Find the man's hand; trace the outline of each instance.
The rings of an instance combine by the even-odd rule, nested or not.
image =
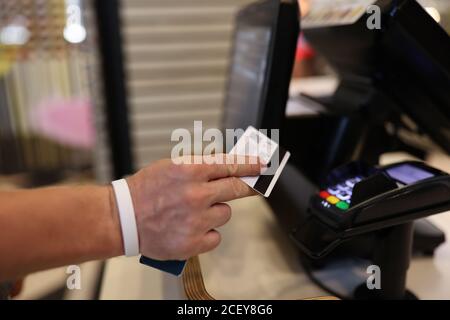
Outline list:
[[[247,158],[238,162],[234,156],[221,155],[224,164],[175,164],[170,160],[161,160],[140,171],[127,179],[132,196],[136,215],[141,253],[151,258],[162,260],[183,260],[201,253],[209,251],[217,247],[221,240],[221,236],[215,229],[227,223],[231,217],[231,207],[223,202],[254,195],[254,191],[236,177],[260,175],[261,165],[257,159]]]
[[[105,259],[123,254],[123,245],[119,217],[112,186],[72,186],[0,192],[0,257],[8,257],[0,261],[0,282],[16,279],[35,271],[88,261]],[[182,260],[214,248],[220,243],[220,234],[214,230],[227,222],[231,215],[230,207],[222,202],[252,195],[254,191],[236,177],[241,176],[259,175],[261,168],[260,164],[221,164],[209,165],[205,164],[177,165],[168,160],[162,160],[153,164],[127,179],[133,200],[137,221],[141,253],[151,258],[163,260],[172,259]],[[223,160],[232,160],[227,156],[223,156]],[[251,163],[248,157],[245,163]],[[190,157],[186,160],[196,160]]]

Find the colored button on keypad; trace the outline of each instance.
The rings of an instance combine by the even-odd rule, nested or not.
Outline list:
[[[331,204],[335,205],[336,204],[341,201],[340,200],[340,199],[334,196],[330,196],[325,200]]]
[[[337,203],[336,206],[338,208],[342,210],[348,210],[349,208],[349,204],[347,202],[341,201]]]
[[[326,199],[331,196],[327,191],[321,191],[319,194],[319,195],[322,199]]]

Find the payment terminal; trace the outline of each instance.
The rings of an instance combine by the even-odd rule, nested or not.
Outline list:
[[[316,258],[324,256],[343,241],[353,236],[409,222],[433,214],[443,212],[450,209],[450,176],[446,173],[431,167],[422,162],[408,161],[381,167],[370,167],[358,162],[351,163],[335,170],[329,175],[324,185],[317,194],[312,197],[308,210],[309,218],[306,223],[293,232],[292,237],[307,254]]]

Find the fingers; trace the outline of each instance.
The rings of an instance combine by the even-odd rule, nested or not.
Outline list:
[[[227,178],[221,179],[209,182],[208,185],[213,191],[212,203],[223,202],[227,202],[233,200],[251,196],[256,195],[255,191],[237,177],[229,177]]]
[[[233,176],[237,177],[250,176],[255,176],[261,174],[262,165],[258,157],[241,156],[233,155],[216,155],[216,164],[210,164],[205,166],[206,173],[209,180],[213,180]]]
[[[214,229],[218,228],[224,225],[230,220],[231,216],[231,208],[229,205],[222,203],[217,203],[209,208],[205,213],[207,215],[203,218],[208,220],[205,226],[208,231],[205,233],[196,249],[196,255],[208,252],[214,249],[220,244],[221,240],[221,236],[219,232]]]
[[[215,154],[217,155],[201,156],[187,156],[175,159],[174,164],[180,168],[180,176],[185,176],[192,180],[203,181],[208,181],[233,176],[253,176],[261,174],[261,171],[264,166],[258,157],[243,156],[222,154]]]
[[[207,217],[205,218],[209,220],[208,223],[208,230],[218,228],[224,225],[231,219],[232,213],[231,208],[228,204],[222,203],[217,203],[210,207],[206,212]]]
[[[221,236],[219,232],[215,230],[210,230],[212,231],[207,232],[203,238],[202,242],[201,242],[199,250],[199,254],[208,252],[216,248],[217,248],[221,241]]]

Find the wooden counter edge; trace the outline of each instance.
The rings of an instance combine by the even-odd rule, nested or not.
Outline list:
[[[204,283],[200,262],[198,256],[196,256],[188,260],[182,277],[183,285],[186,296],[188,300],[215,300],[215,298],[210,295],[207,290]],[[301,300],[339,300],[338,298],[331,296],[322,296],[324,297],[307,298]]]

